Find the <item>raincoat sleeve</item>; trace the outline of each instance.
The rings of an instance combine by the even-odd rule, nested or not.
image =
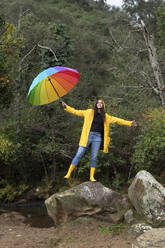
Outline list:
[[[132,121],[127,121],[123,119],[115,117],[108,115],[108,119],[109,123],[114,124],[118,124],[119,125],[131,127],[132,125]]]
[[[65,112],[66,110],[67,112],[80,117],[84,117],[84,113],[85,115],[86,110],[77,110],[67,105],[66,104],[66,108],[64,108]]]

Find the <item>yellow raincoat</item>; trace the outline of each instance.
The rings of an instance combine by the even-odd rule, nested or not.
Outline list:
[[[84,117],[84,122],[83,126],[79,143],[79,146],[85,147],[87,146],[88,138],[91,127],[94,117],[94,111],[93,109],[81,110],[77,110],[67,105],[66,104],[66,108],[64,110],[72,114],[80,117]],[[132,125],[132,121],[128,121],[118,118],[111,116],[106,113],[105,115],[104,128],[104,138],[103,151],[104,153],[108,153],[108,147],[110,142],[109,131],[110,124],[115,124],[127,126],[131,127]]]

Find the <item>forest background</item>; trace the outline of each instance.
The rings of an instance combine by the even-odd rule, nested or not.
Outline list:
[[[110,133],[112,139],[108,155],[100,152],[98,159],[96,174],[97,180],[109,187],[116,190],[123,190],[128,187],[132,179],[140,169],[145,169],[152,173],[161,183],[165,183],[165,127],[164,123],[165,117],[163,101],[164,95],[165,65],[165,2],[161,0],[154,1],[134,0],[124,0],[122,8],[109,7],[104,0],[89,0],[12,0],[8,1],[0,0],[0,141],[0,202],[4,203],[16,201],[22,197],[26,197],[28,192],[36,193],[38,198],[41,199],[68,187],[68,182],[63,178],[77,149],[83,120],[65,112],[58,101],[51,104],[37,107],[29,104],[27,100],[27,92],[34,78],[43,70],[52,66],[65,66],[77,69],[80,73],[80,79],[75,88],[62,99],[68,104],[78,109],[84,109],[92,107],[97,98],[105,100],[107,114],[129,120],[137,120],[138,128],[130,128],[112,125]],[[149,57],[149,46],[147,48],[141,20],[145,24],[154,44],[162,85],[158,87],[154,72],[154,67]],[[71,181],[69,186],[89,180],[90,152],[89,151],[82,160]]]

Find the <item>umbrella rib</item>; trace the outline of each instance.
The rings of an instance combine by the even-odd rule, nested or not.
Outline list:
[[[51,81],[51,80],[48,76],[48,79],[50,82],[54,90],[59,98],[60,98],[60,97],[56,89]]]

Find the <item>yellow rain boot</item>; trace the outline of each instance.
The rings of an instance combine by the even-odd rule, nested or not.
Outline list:
[[[96,181],[94,177],[95,172],[95,168],[91,167],[90,170],[90,181],[95,182]]]
[[[67,173],[64,177],[64,178],[69,179],[73,170],[75,169],[75,166],[74,165],[70,165],[69,169]]]

